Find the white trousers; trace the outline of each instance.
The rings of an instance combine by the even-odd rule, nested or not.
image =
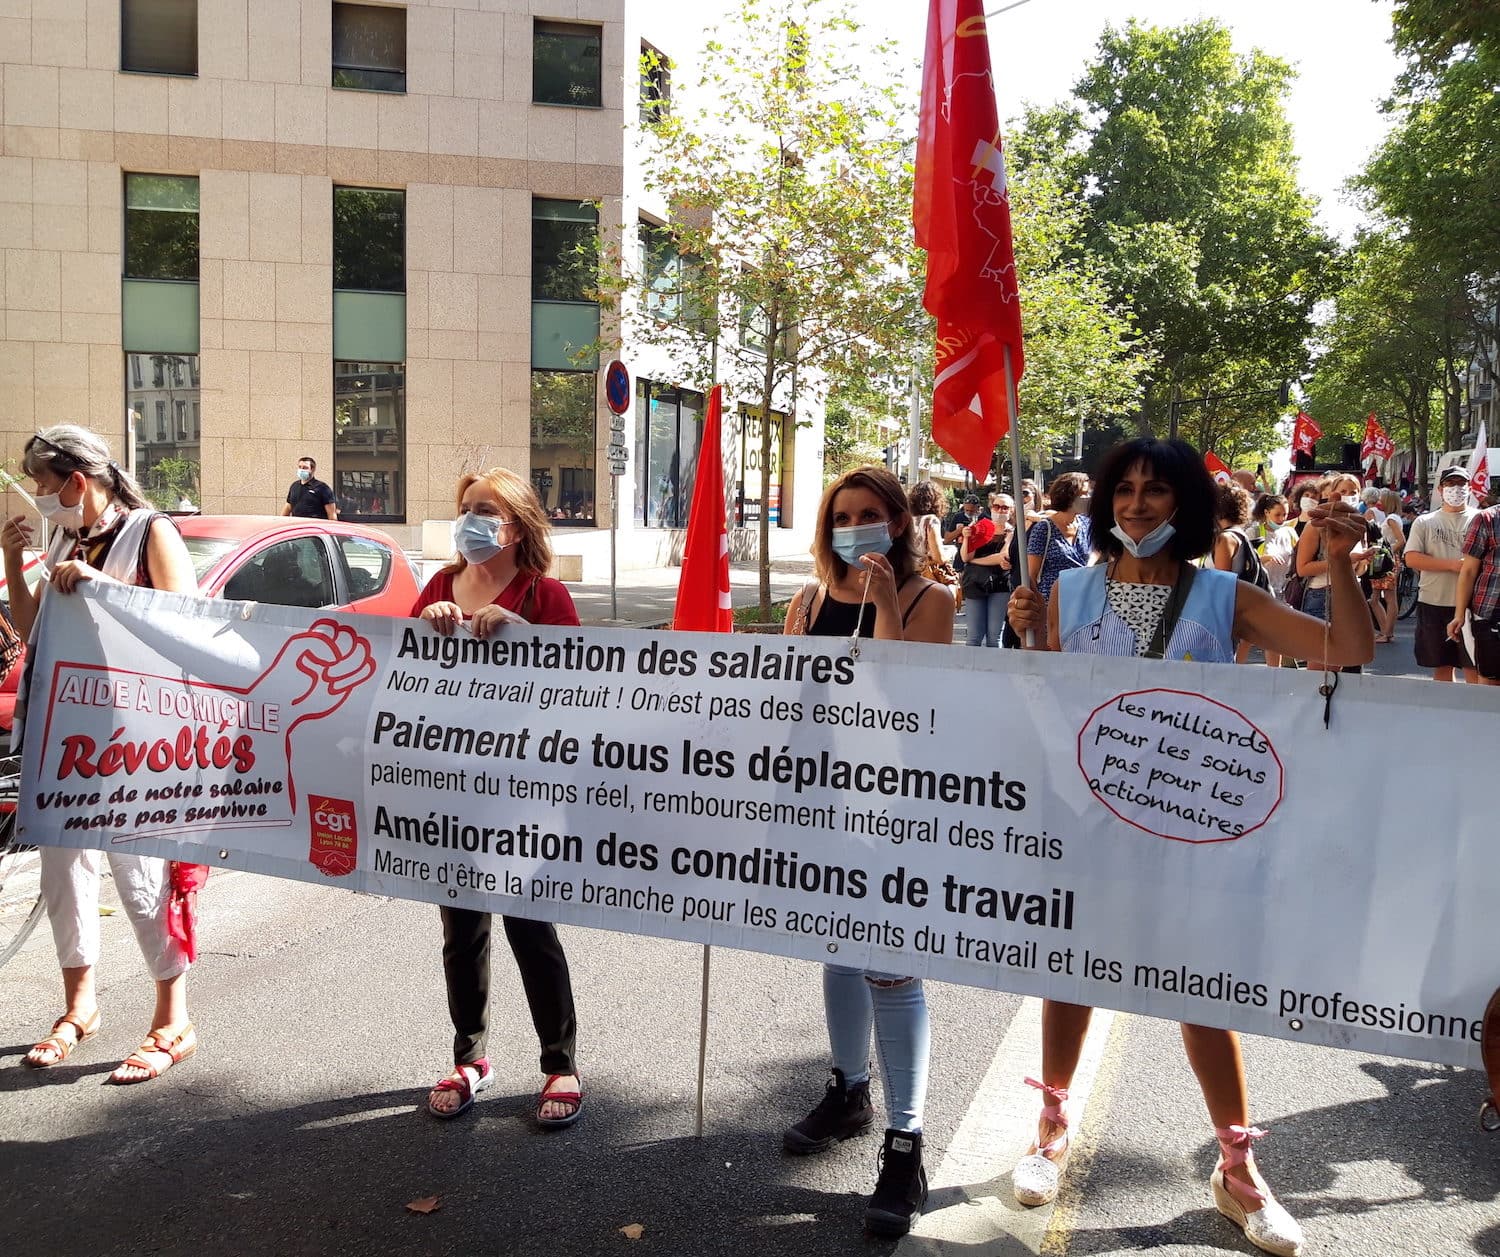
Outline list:
[[[40,889],[48,911],[60,966],[65,969],[96,965],[101,947],[98,904],[103,851],[47,847],[41,849]],[[185,972],[189,965],[183,944],[168,933],[167,908],[170,892],[169,866],[167,860],[109,851],[108,858],[118,894],[135,931],[144,959],[153,978],[162,982]]]

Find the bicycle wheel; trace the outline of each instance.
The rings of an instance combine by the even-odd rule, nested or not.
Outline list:
[[[1408,567],[1403,567],[1398,582],[1398,618],[1403,619],[1410,617],[1415,610],[1418,601],[1419,581],[1418,573]]]
[[[14,845],[15,812],[13,804],[0,814],[0,967],[18,952],[42,917],[44,909],[39,890],[40,856],[36,847]]]

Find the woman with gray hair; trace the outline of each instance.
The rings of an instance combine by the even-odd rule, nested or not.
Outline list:
[[[26,443],[21,468],[35,482],[37,508],[55,530],[45,559],[46,580],[33,595],[22,577],[23,555],[34,531],[22,514],[8,518],[0,534],[13,620],[19,633],[31,640],[43,596],[70,594],[85,582],[109,582],[196,594],[196,576],[186,547],[171,520],[151,507],[133,478],[116,464],[105,441],[95,433],[75,425],[56,425],[38,432]],[[150,1031],[142,1045],[111,1074],[111,1081],[124,1084],[151,1080],[194,1053],[197,1038],[187,1012],[186,977],[193,949],[190,917],[203,866],[172,864],[165,860],[111,851],[108,856],[115,884],[155,983],[156,999]],[[41,856],[41,885],[62,970],[66,1007],[49,1034],[29,1051],[25,1062],[37,1069],[57,1065],[100,1027],[94,976],[100,941],[98,902],[102,852],[45,847]]]

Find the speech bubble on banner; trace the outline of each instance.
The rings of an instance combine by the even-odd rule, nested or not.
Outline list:
[[[1166,689],[1151,689],[1118,694],[1093,710],[1078,734],[1078,764],[1095,799],[1121,820],[1156,837],[1189,843],[1232,842],[1263,826],[1280,803],[1283,791],[1283,766],[1267,736],[1238,710],[1196,693]]]

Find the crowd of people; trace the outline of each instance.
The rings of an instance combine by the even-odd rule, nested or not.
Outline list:
[[[822,494],[812,547],[816,576],[791,599],[786,634],[951,644],[960,592],[971,645],[1232,664],[1259,647],[1268,663],[1300,659],[1318,668],[1360,668],[1391,635],[1393,575],[1404,561],[1421,574],[1417,658],[1437,676],[1500,682],[1500,506],[1476,512],[1463,473],[1442,475],[1440,509],[1420,515],[1344,473],[1298,481],[1286,497],[1245,472],[1217,486],[1196,450],[1181,441],[1134,440],[1109,451],[1092,480],[1078,472],[1057,476],[1047,491],[1023,481],[1019,503],[1007,493],[971,494],[945,519],[932,484],[906,489],[886,470],[867,466],[838,477]],[[923,1133],[931,1028],[921,980],[826,963],[821,977],[832,1074],[818,1103],[782,1135],[786,1153],[814,1155],[872,1126],[871,1042],[883,1076],[884,1128],[876,1184],[865,1211],[866,1228],[886,1237],[907,1233],[926,1203]],[[54,426],[30,438],[22,462],[53,531],[45,582],[33,597],[20,574],[32,527],[23,515],[8,519],[0,536],[17,631],[32,634],[41,600],[99,580],[193,593],[193,566],[170,518],[152,509],[97,435],[76,426]],[[568,589],[550,577],[550,520],[528,481],[502,468],[461,476],[455,492],[454,558],[427,582],[410,613],[449,635],[462,624],[482,639],[510,622],[578,625]],[[107,857],[155,985],[155,1006],[146,1040],[111,1076],[117,1084],[150,1081],[189,1057],[198,1045],[186,1002],[198,867],[114,852]],[[1233,1032],[1185,1023],[1181,1034],[1222,1152],[1210,1185],[1215,1205],[1265,1251],[1295,1256],[1303,1243],[1300,1227],[1275,1200],[1255,1164],[1246,1075]],[[41,883],[61,967],[65,1010],[25,1059],[35,1069],[57,1066],[101,1025],[93,973],[99,950],[97,905],[101,853],[45,848]],[[502,920],[537,1034],[543,1078],[534,1110],[540,1128],[566,1127],[581,1116],[584,1095],[576,1057],[577,1025],[567,958],[552,924],[507,916]],[[487,1049],[491,915],[441,907],[441,955],[454,1034],[453,1067],[428,1093],[426,1110],[443,1121],[463,1115],[494,1076]],[[1051,1000],[1045,1004],[1038,1087],[1043,1098],[1035,1142],[1012,1174],[1016,1200],[1030,1206],[1054,1199],[1071,1150],[1068,1096],[1092,1010]]]

